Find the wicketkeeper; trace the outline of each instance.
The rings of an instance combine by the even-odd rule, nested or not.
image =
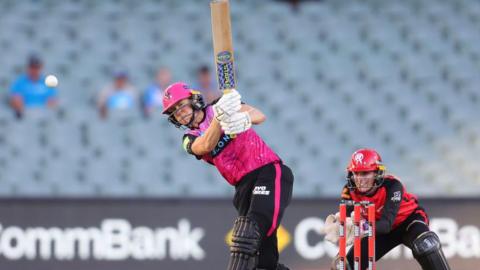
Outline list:
[[[443,253],[439,238],[434,232],[429,230],[429,219],[424,209],[420,207],[416,196],[407,192],[401,182],[394,175],[386,175],[386,171],[380,156],[374,149],[361,149],[353,153],[351,160],[347,168],[347,183],[343,189],[341,196],[342,200],[351,200],[355,202],[369,201],[375,204],[376,213],[375,218],[376,222],[375,247],[376,262],[388,252],[400,244],[404,244],[412,250],[414,257],[424,270],[450,270],[449,265]],[[339,236],[339,223],[338,214],[327,216],[324,228],[325,238],[333,243],[337,243]],[[368,238],[364,236],[361,240],[361,270],[367,269],[368,263]],[[346,218],[347,245],[353,243],[353,224],[351,218]],[[347,253],[347,269],[353,269],[353,247]],[[353,206],[347,206],[347,216],[350,216],[353,210]],[[337,256],[332,265],[332,269],[336,269],[339,257]],[[362,213],[363,219],[367,220],[366,212]]]

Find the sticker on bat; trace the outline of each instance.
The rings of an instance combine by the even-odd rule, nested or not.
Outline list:
[[[227,63],[232,61],[232,56],[231,52],[227,51],[222,51],[217,54],[217,62],[220,63]]]

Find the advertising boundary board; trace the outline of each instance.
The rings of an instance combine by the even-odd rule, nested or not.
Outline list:
[[[0,268],[12,270],[57,270],[70,269],[74,270],[141,269],[225,269],[229,254],[226,242],[236,213],[231,201],[227,199],[31,199],[0,199]],[[338,199],[294,199],[287,209],[282,226],[278,232],[278,239],[281,261],[296,270],[329,269],[330,262],[338,250],[336,246],[323,240],[323,236],[319,233],[326,215],[338,211]],[[419,200],[431,218],[431,228],[439,234],[445,254],[451,263],[452,269],[474,270],[480,261],[480,199],[435,198]],[[407,248],[400,248],[391,252],[377,264],[377,269],[420,269]]]

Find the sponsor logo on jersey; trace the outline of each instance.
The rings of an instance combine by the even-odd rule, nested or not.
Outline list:
[[[231,141],[231,139],[229,135],[225,135],[224,133],[223,137],[221,137],[217,143],[217,144],[213,151],[211,151],[211,156],[214,157],[215,157],[220,154]]]
[[[399,191],[395,191],[393,194],[393,195],[391,199],[392,202],[400,202],[401,200],[401,192]]]
[[[270,191],[266,189],[268,188],[265,186],[255,186],[253,191],[253,195],[269,195],[270,193]]]

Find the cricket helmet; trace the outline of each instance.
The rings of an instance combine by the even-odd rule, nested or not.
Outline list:
[[[347,183],[350,188],[356,188],[355,183],[353,177],[353,172],[369,172],[373,171],[376,172],[375,181],[375,186],[378,187],[383,183],[386,169],[382,162],[382,159],[378,152],[373,149],[364,148],[356,151],[352,154],[350,161],[347,167]]]
[[[190,99],[191,103],[190,104],[195,112],[196,111],[204,109],[206,106],[203,97],[200,92],[192,89],[185,83],[181,82],[177,82],[168,86],[164,91],[162,99],[163,108],[162,113],[169,115],[169,121],[176,125],[175,126],[179,127],[182,125],[174,119],[173,114],[170,110],[175,107],[176,104],[182,100],[186,99]],[[193,116],[192,121],[186,126],[188,126],[193,122]]]

